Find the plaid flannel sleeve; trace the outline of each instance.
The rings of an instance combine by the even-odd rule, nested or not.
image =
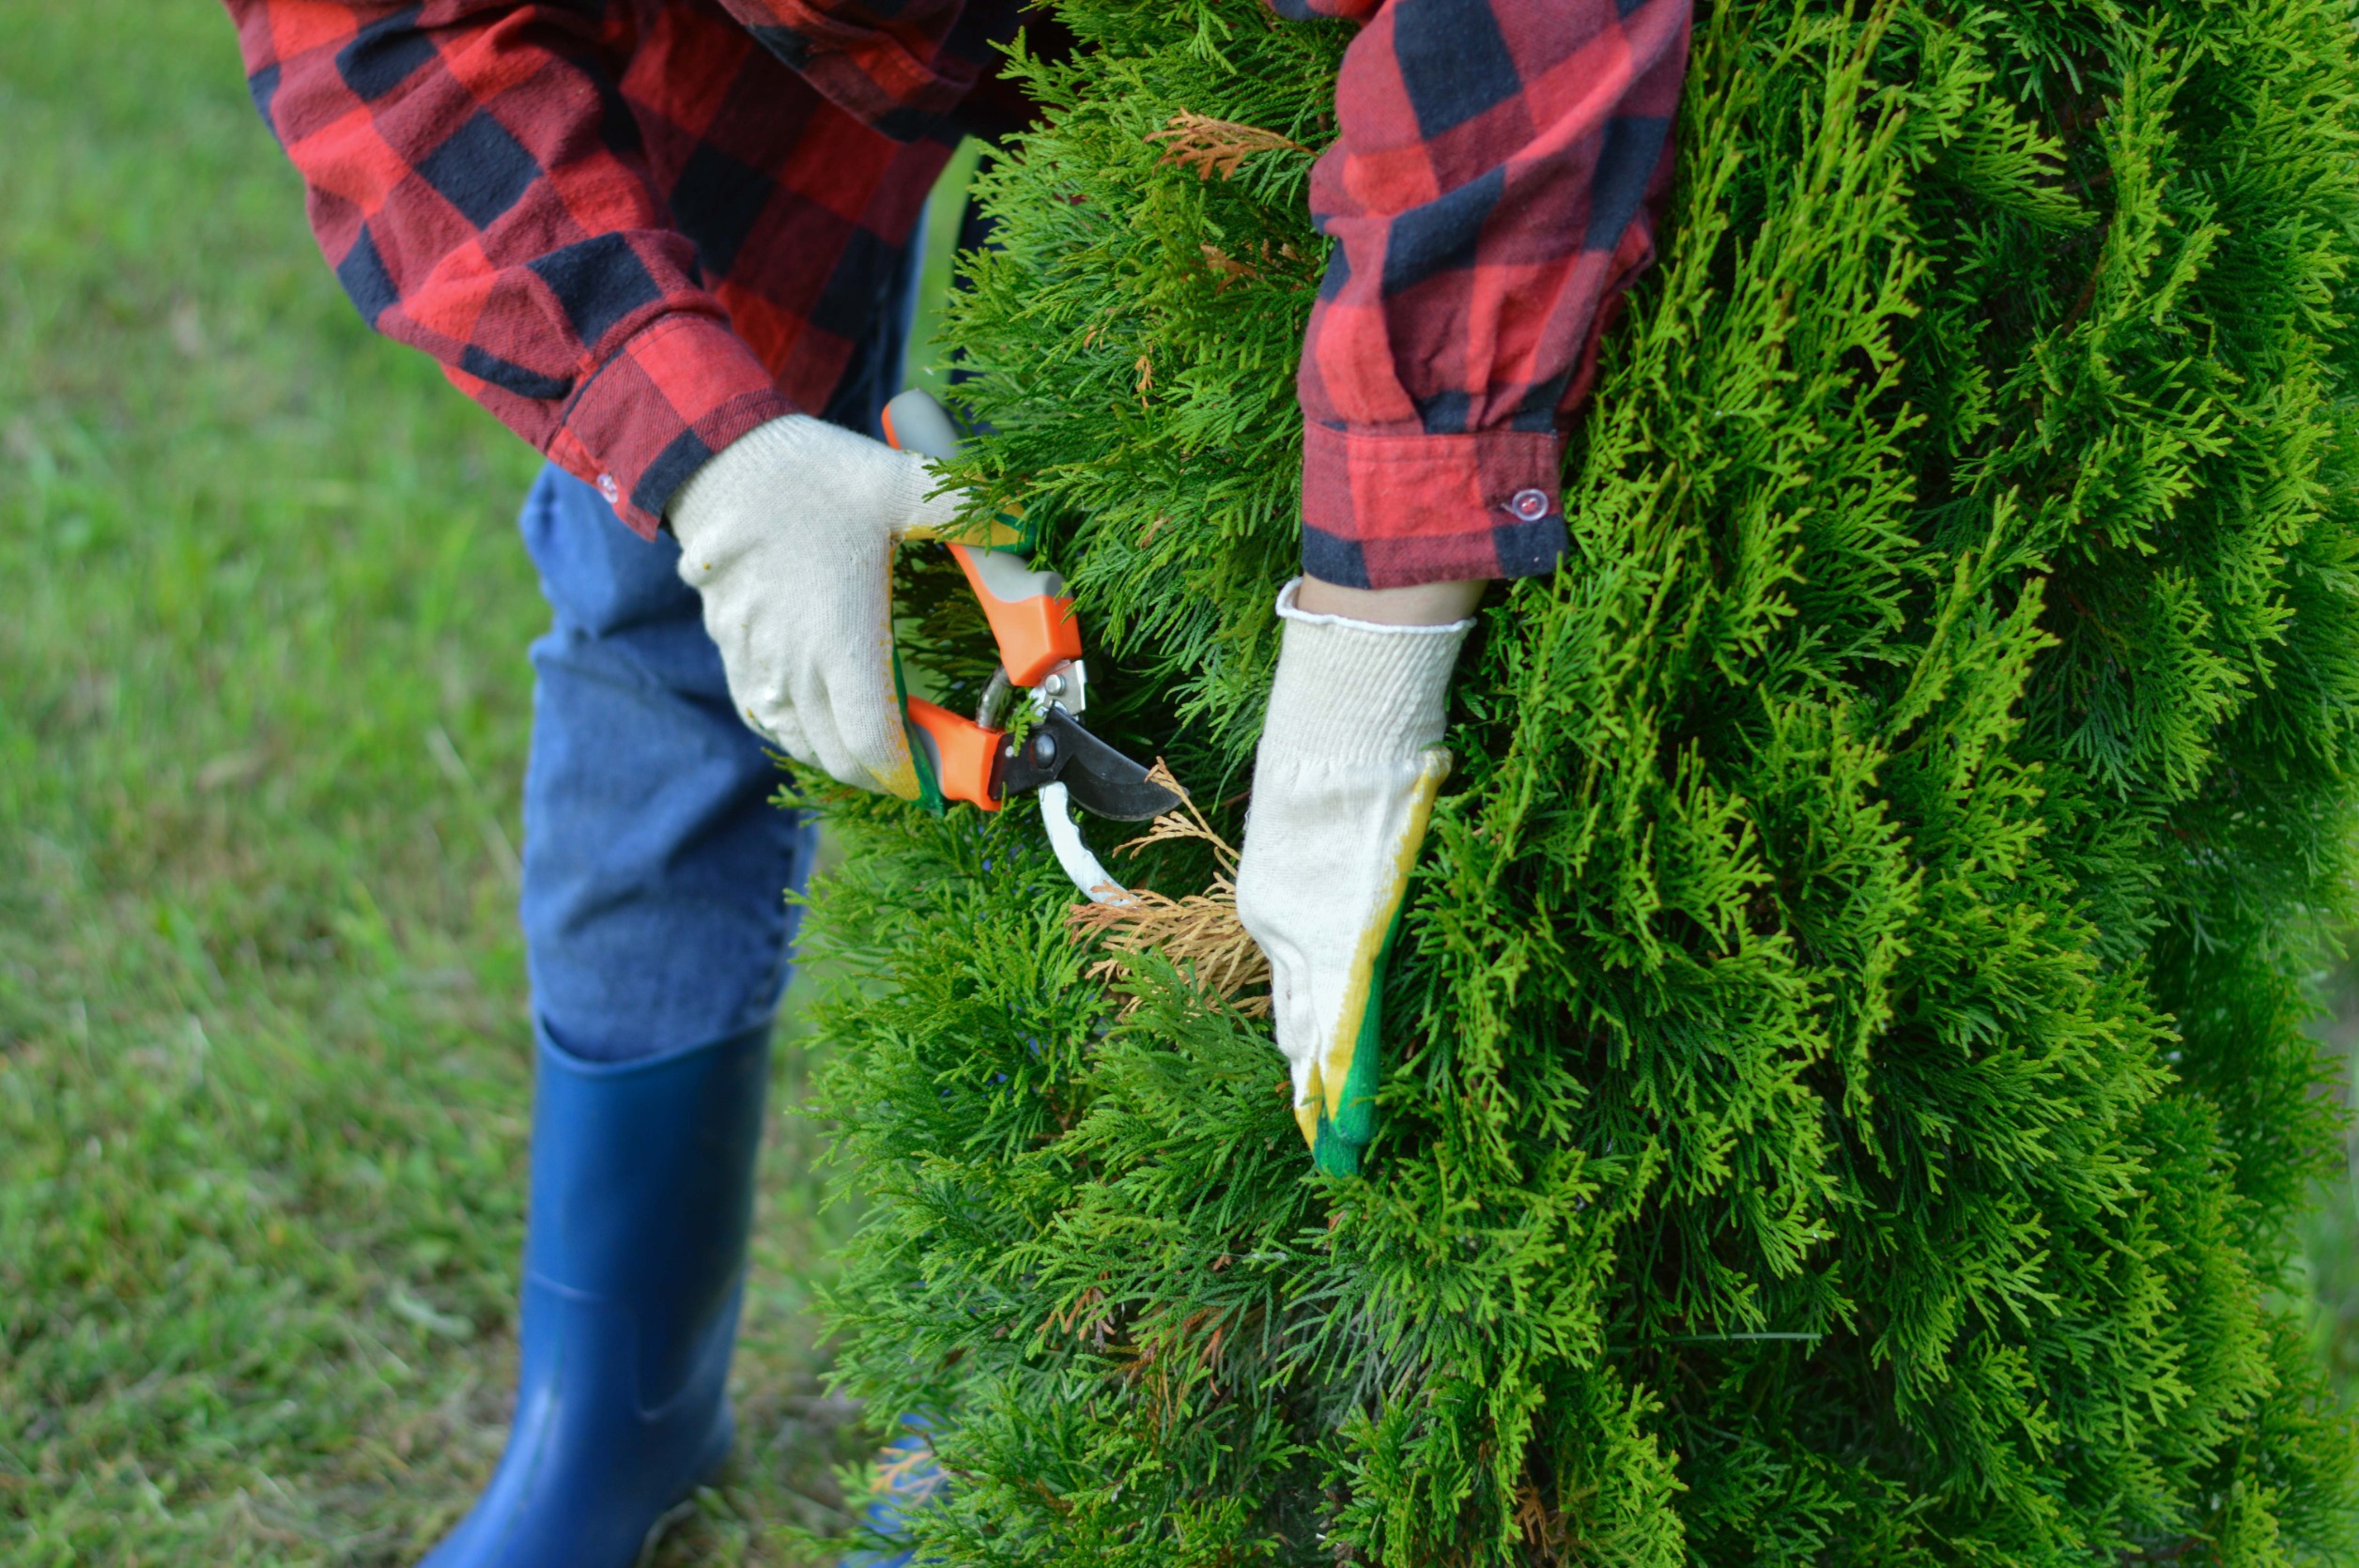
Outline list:
[[[1344,586],[1381,588],[1464,578],[1537,575],[1553,569],[1567,543],[1560,484],[1564,422],[1588,392],[1598,339],[1622,292],[1652,259],[1656,215],[1671,186],[1672,125],[1686,69],[1691,0],[1272,0],[1281,14],[1349,16],[1366,23],[1347,52],[1336,91],[1340,137],[1314,167],[1310,198],[1317,224],[1337,241],[1310,324],[1298,383],[1305,422],[1303,568]]]
[[[966,7],[962,0],[720,0],[723,8],[744,24],[756,40],[794,69],[824,95],[857,119],[898,140],[909,140],[955,108],[981,73],[982,54],[954,38]]]
[[[700,281],[694,245],[670,223],[617,85],[627,43],[616,7],[504,0],[438,0],[403,6],[312,0],[226,0],[238,26],[254,103],[306,180],[314,232],[347,294],[376,329],[437,357],[453,381],[566,469],[595,484],[634,530],[652,536],[671,493],[714,451],[792,406]]]

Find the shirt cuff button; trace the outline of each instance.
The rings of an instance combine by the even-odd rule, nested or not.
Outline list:
[[[611,473],[602,472],[596,478],[595,486],[602,497],[611,505],[619,505],[620,499],[619,485]]]
[[[1518,518],[1525,522],[1535,522],[1546,515],[1550,508],[1549,498],[1545,492],[1537,488],[1525,488],[1515,493],[1508,503],[1509,509]]]

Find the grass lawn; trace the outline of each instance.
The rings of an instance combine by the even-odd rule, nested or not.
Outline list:
[[[212,0],[0,0],[0,1563],[409,1563],[467,1504],[505,1434],[531,1073],[522,970],[512,909],[530,686],[524,649],[547,618],[512,518],[537,458],[447,386],[425,359],[373,338],[337,290],[308,238],[300,187],[247,102],[229,22]],[[828,1519],[830,1444],[857,1450],[818,1386],[808,1278],[840,1216],[819,1213],[812,1128],[794,1115],[804,1062],[783,1051],[737,1386],[742,1436],[737,1475],[671,1531],[659,1562],[794,1561],[776,1526]]]
[[[0,0],[0,1564],[408,1563],[457,1515],[498,1454],[511,1373],[531,1055],[512,904],[530,687],[524,649],[546,617],[511,519],[536,459],[412,356],[367,334],[313,252],[297,183],[246,102],[228,23],[211,0]],[[792,1114],[806,1061],[793,1043],[783,1053],[737,1389],[743,1438],[734,1475],[686,1511],[656,1562],[794,1562],[785,1528],[831,1519],[830,1459],[859,1446],[820,1388],[809,1283],[842,1217],[819,1210],[813,1129]],[[2324,1351],[2359,1375],[2359,1216],[2347,1191],[2323,1207],[2311,1235]]]
[[[2345,1128],[2342,1179],[2323,1186],[2303,1227],[2300,1272],[2315,1303],[2315,1342],[2351,1406],[2359,1407],[2359,1123]],[[2334,1014],[2320,1025],[2320,1035],[2342,1068],[2339,1087],[2345,1105],[2353,1104],[2359,1086],[2359,960],[2346,964],[2333,990]]]

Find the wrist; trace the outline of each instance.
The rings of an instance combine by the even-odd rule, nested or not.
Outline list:
[[[665,519],[685,546],[705,534],[724,516],[748,507],[773,486],[773,477],[794,448],[800,425],[810,423],[810,415],[794,413],[778,417],[745,432],[701,465],[678,488],[665,510]]]
[[[1488,586],[1488,579],[1477,578],[1380,589],[1358,589],[1332,583],[1307,574],[1299,579],[1292,604],[1307,614],[1335,616],[1370,624],[1412,627],[1439,626],[1467,619],[1478,606]]]
[[[652,539],[685,480],[742,435],[794,408],[773,383],[767,369],[724,320],[697,311],[678,308],[659,314],[607,351],[598,365],[578,382],[546,447],[547,455],[569,472],[592,484],[635,533]],[[461,385],[472,386],[463,370]]]

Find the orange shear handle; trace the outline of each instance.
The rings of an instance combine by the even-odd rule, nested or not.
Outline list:
[[[952,543],[949,546],[983,608],[1009,679],[1015,686],[1036,686],[1056,665],[1081,657],[1083,651],[1072,598],[1065,593],[1062,577],[1054,572],[1030,570],[1017,555],[1000,550]]]
[[[1026,687],[1037,685],[1056,665],[1083,656],[1080,629],[1060,575],[1031,569],[1016,552],[979,545],[950,543],[948,546],[981,605],[1010,683]],[[896,448],[940,459],[955,456],[959,438],[944,409],[922,389],[909,389],[891,399],[883,413],[886,440]]]
[[[1005,732],[977,723],[922,699],[911,697],[903,704],[910,740],[918,749],[944,801],[967,801],[986,811],[998,811],[1001,803],[994,796],[992,787],[994,760]]]

